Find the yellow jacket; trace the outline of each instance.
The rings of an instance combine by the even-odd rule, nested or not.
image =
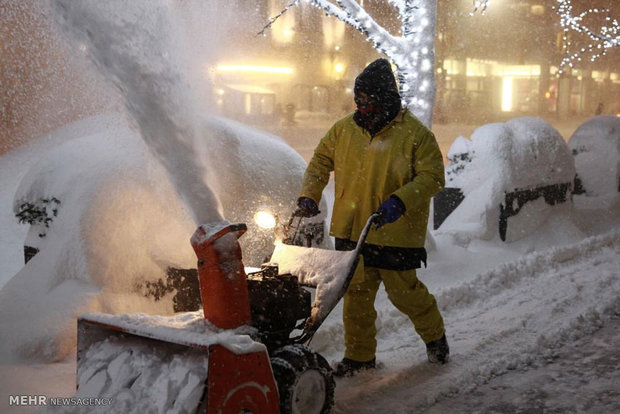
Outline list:
[[[330,172],[334,170],[335,188],[335,199],[330,229],[330,236],[356,241],[369,216],[376,211],[380,204],[393,194],[399,197],[406,206],[406,211],[400,219],[370,232],[366,242],[372,244],[399,247],[424,247],[429,213],[430,199],[445,186],[443,158],[433,133],[405,108],[386,127],[371,138],[370,134],[355,123],[351,114],[336,122],[319,143],[305,173],[301,196],[311,198],[318,203],[324,188],[329,180]]]

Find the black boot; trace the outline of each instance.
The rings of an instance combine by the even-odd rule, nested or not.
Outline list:
[[[375,363],[376,359],[374,357],[372,360],[365,362],[356,361],[345,357],[342,361],[336,364],[333,369],[333,375],[336,377],[349,377],[354,375],[362,371],[375,368]]]
[[[447,340],[445,334],[438,340],[432,341],[426,344],[427,350],[427,354],[429,362],[434,363],[440,364],[444,364],[449,361],[449,348]]]

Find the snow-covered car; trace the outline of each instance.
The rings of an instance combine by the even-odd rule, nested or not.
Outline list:
[[[570,204],[570,199],[575,171],[574,162],[568,147],[558,131],[545,121],[536,117],[524,117],[510,120],[504,123],[496,123],[485,125],[475,130],[469,140],[461,136],[454,141],[447,155],[450,162],[446,168],[446,190],[435,198],[434,204],[435,218],[435,227],[441,233],[453,234],[468,240],[474,238],[490,240],[498,235],[503,241],[515,241],[540,228],[558,205]],[[438,211],[441,222],[437,222]]]
[[[175,288],[171,276],[184,278],[170,269],[191,269],[196,267],[196,257],[189,240],[198,225],[173,184],[169,173],[155,157],[137,132],[119,116],[100,116],[70,125],[52,134],[63,137],[62,143],[50,149],[23,178],[15,194],[14,212],[22,222],[31,224],[25,244],[38,251],[0,291],[0,315],[20,314],[19,318],[0,317],[0,336],[13,339],[3,342],[3,348],[20,345],[22,354],[35,353],[53,358],[63,353],[61,348],[75,343],[75,319],[70,317],[90,310],[114,313],[140,312],[170,314],[175,310]],[[195,158],[212,162],[203,181],[215,194],[221,216],[230,223],[245,222],[248,230],[239,240],[245,266],[258,267],[274,251],[274,228],[263,229],[253,220],[258,211],[268,211],[286,225],[295,206],[306,163],[292,148],[279,138],[218,117],[204,117],[201,122],[202,151],[210,151],[217,156]],[[301,221],[313,234],[313,246],[327,247],[330,239],[322,233],[327,210],[326,203],[321,202],[321,215]]]
[[[575,186],[575,193],[594,208],[601,209],[608,208],[620,199],[620,117],[609,115],[602,115],[590,119],[579,126],[569,140],[569,145],[575,160],[576,175]]]

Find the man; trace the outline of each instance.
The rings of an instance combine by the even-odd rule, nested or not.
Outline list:
[[[425,239],[431,197],[441,190],[445,184],[442,155],[432,132],[405,108],[401,107],[401,100],[389,61],[379,58],[367,66],[356,79],[354,92],[357,110],[336,122],[319,143],[306,170],[296,215],[310,217],[319,213],[317,204],[333,170],[335,181],[335,199],[329,235],[336,238],[336,250],[349,250],[354,248],[364,225],[374,211],[380,213],[376,229],[369,233],[362,252],[364,269],[354,277],[344,297],[343,318],[345,333],[345,358],[335,366],[335,376],[350,376],[361,370],[375,367],[376,337],[374,302],[379,286],[383,282],[390,301],[411,319],[417,332],[426,344],[429,362],[444,363],[448,360],[449,350],[444,331],[443,321],[434,298],[417,278],[415,269],[426,263]]]

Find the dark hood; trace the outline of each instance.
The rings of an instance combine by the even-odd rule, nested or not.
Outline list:
[[[357,97],[359,92],[363,92],[375,99],[381,109],[378,113],[371,116],[365,116],[358,109],[353,116],[354,121],[361,127],[368,130],[372,137],[395,118],[401,109],[401,99],[390,63],[385,59],[381,58],[374,61],[367,66],[358,76],[355,81],[354,92]]]

